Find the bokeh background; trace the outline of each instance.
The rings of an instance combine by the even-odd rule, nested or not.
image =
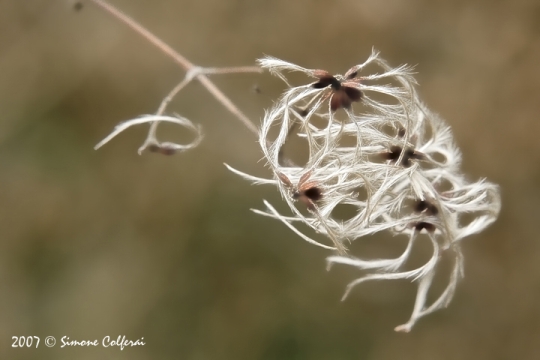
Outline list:
[[[540,1],[528,0],[484,1],[380,0],[293,1],[239,0],[110,0],[199,66],[253,65],[255,59],[267,53],[311,68],[322,68],[339,73],[365,60],[374,45],[392,65],[417,64],[419,90],[428,105],[450,123],[464,155],[463,168],[472,181],[484,176],[501,186],[503,207],[499,220],[486,231],[465,241],[466,274],[449,308],[422,319],[410,334],[394,333],[393,328],[409,319],[417,287],[405,281],[361,285],[343,303],[339,301],[347,283],[359,275],[353,268],[325,269],[326,251],[307,244],[278,222],[251,213],[249,208],[263,208],[262,198],[281,203],[275,188],[253,186],[226,170],[224,162],[255,175],[267,175],[255,137],[195,82],[182,92],[169,109],[203,125],[206,140],[196,149],[173,157],[135,153],[146,135],[146,127],[133,128],[98,151],[92,149],[118,122],[155,111],[161,100],[183,76],[183,70],[154,47],[89,2],[77,12],[69,0],[0,0],[0,358],[5,359],[456,359],[540,359]],[[284,86],[268,73],[213,76],[217,85],[256,123]],[[133,348],[46,348],[42,341],[49,335],[80,340],[122,335],[134,340],[144,337],[146,346]],[[38,349],[11,349],[12,336],[39,335],[42,342]],[[181,129],[163,127],[160,134],[180,140],[190,139]],[[375,247],[392,246],[382,239],[372,242]]]

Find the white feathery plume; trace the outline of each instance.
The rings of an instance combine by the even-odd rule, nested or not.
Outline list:
[[[122,132],[133,126],[147,123],[154,125],[162,121],[173,123],[189,129],[195,133],[195,138],[190,144],[179,144],[171,142],[159,142],[155,136],[155,133],[151,131],[144,144],[138,150],[140,155],[147,147],[156,152],[161,152],[165,154],[170,154],[191,149],[199,145],[203,137],[201,127],[194,124],[186,118],[177,115],[173,116],[157,115],[143,115],[143,116],[123,122],[117,125],[111,133],[97,144],[94,148],[96,150],[100,148]]]
[[[282,215],[265,200],[266,211],[252,210],[280,221],[309,243],[336,251],[337,255],[327,257],[328,265],[341,264],[355,267],[370,272],[349,284],[343,298],[347,297],[353,288],[368,280],[410,279],[418,284],[416,300],[410,319],[406,324],[396,327],[396,331],[409,331],[419,318],[448,305],[453,296],[458,281],[463,275],[463,257],[460,246],[460,239],[481,231],[497,219],[500,208],[500,198],[498,186],[482,180],[471,184],[460,172],[461,154],[454,142],[451,130],[440,117],[431,112],[418,98],[411,66],[392,68],[374,51],[364,63],[354,66],[343,75],[332,75],[323,70],[308,69],[269,56],[258,61],[260,65],[285,81],[289,87],[274,106],[266,112],[259,133],[259,140],[267,165],[273,173],[273,179],[257,178],[226,166],[232,171],[256,184],[275,184],[291,211],[291,215]],[[403,235],[408,237],[407,245],[399,257],[390,259],[366,259],[349,255],[346,244],[382,231],[390,236]],[[297,128],[297,136],[306,140],[309,150],[309,160],[301,166],[282,160],[288,156],[282,151],[294,124]],[[447,287],[433,303],[427,304],[427,296],[440,260],[449,256],[455,261]],[[404,270],[416,244],[426,239],[432,244],[432,257],[416,269]],[[316,232],[328,236],[333,246],[322,244],[301,232],[291,224],[301,222]],[[289,71],[299,71],[316,81],[294,88],[284,74]],[[344,203],[355,208],[354,216],[338,221],[332,217],[333,210]],[[341,146],[339,141],[346,137],[356,139],[356,145]],[[376,66],[381,70],[374,74],[365,73],[368,65]],[[360,199],[357,192],[362,187],[367,194],[367,199]],[[465,216],[475,218],[467,224],[463,224]]]

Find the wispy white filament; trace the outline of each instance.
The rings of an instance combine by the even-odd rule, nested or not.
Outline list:
[[[133,126],[147,123],[150,124],[155,124],[159,122],[168,122],[176,124],[189,129],[195,133],[195,138],[190,144],[180,144],[169,142],[164,142],[160,143],[154,136],[150,136],[139,150],[139,154],[147,147],[150,145],[164,146],[171,150],[178,151],[184,151],[195,147],[202,141],[202,135],[201,128],[197,126],[187,119],[178,115],[174,116],[156,115],[143,115],[143,116],[123,122],[117,125],[112,132],[95,146],[94,149],[98,149],[107,143],[119,134],[129,128]]]
[[[291,211],[291,215],[280,215],[268,202],[264,202],[268,212],[254,211],[279,220],[308,242],[329,249],[337,248],[319,243],[299,231],[292,223],[301,221],[316,232],[327,235],[336,245],[343,245],[383,231],[390,236],[405,235],[409,238],[407,246],[399,257],[390,259],[369,259],[343,254],[327,257],[328,265],[343,264],[371,272],[350,283],[345,293],[344,298],[358,285],[369,280],[410,279],[418,284],[416,300],[410,320],[395,331],[409,331],[419,318],[448,305],[452,298],[458,281],[463,275],[463,258],[460,239],[483,230],[497,218],[500,208],[499,187],[484,180],[469,182],[460,172],[461,154],[454,142],[451,130],[440,117],[430,111],[419,99],[410,66],[391,68],[375,51],[364,63],[354,66],[344,75],[333,75],[341,85],[317,86],[321,71],[305,68],[271,57],[259,60],[259,64],[284,80],[289,87],[275,105],[267,111],[261,127],[259,140],[267,165],[274,175],[272,179],[257,178],[227,166],[232,171],[254,183],[276,185]],[[447,287],[433,303],[427,305],[427,295],[441,259],[451,257],[454,263]],[[284,143],[292,136],[298,136],[306,141],[310,157],[305,164],[297,165],[282,160]],[[432,243],[432,256],[425,264],[410,270],[403,270],[420,239]],[[360,101],[332,109],[329,104],[333,96],[339,96],[340,89],[347,86],[361,92]],[[300,71],[313,80],[309,84],[293,87],[286,79],[285,72]],[[356,209],[350,218],[338,221],[331,216],[334,209],[344,203]],[[301,191],[307,185],[318,188],[323,197],[311,199]],[[356,145],[343,146],[339,143],[344,137],[356,139]],[[364,73],[368,65],[379,67],[378,73]],[[357,192],[360,187],[368,194],[367,199],[359,199]],[[289,134],[293,124],[297,126],[297,134]]]

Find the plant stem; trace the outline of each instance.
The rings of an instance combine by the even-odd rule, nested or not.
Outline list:
[[[89,0],[119,21],[123,23],[151,43],[181,66],[186,72],[193,71],[197,66],[192,63],[183,56],[168,45],[137,22],[110,4],[103,0]],[[252,132],[258,136],[258,129],[241,110],[235,105],[232,102],[204,73],[200,73],[194,77],[230,112],[239,120]],[[239,68],[240,72],[253,71],[256,67]],[[229,70],[215,71],[212,73],[230,73],[235,70],[229,69]],[[262,71],[259,68],[258,72]]]

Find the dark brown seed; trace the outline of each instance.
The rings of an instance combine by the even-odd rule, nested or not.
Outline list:
[[[318,89],[325,88],[329,86],[331,86],[334,90],[338,90],[341,88],[341,84],[334,76],[330,75],[325,75],[327,76],[320,77],[320,80],[312,85],[313,87]]]
[[[330,101],[330,107],[333,112],[340,108],[350,108],[352,102],[360,101],[362,97],[362,92],[355,87],[360,83],[360,79],[356,79],[357,74],[357,70],[352,68],[344,75],[345,81],[341,81],[324,70],[314,70],[311,74],[320,80],[312,84],[312,87],[318,89],[322,89],[330,86],[333,91]]]
[[[312,87],[316,89],[320,89],[328,87],[330,84],[330,82],[320,80],[322,81],[317,82],[313,84],[312,83]]]
[[[401,147],[397,146],[392,146],[389,152],[385,153],[385,158],[386,156],[387,160],[390,160],[394,162],[398,159],[401,153]]]
[[[360,101],[362,96],[362,92],[359,89],[347,86],[344,86],[343,89],[344,91],[352,102],[356,102]]]
[[[410,148],[406,149],[400,164],[405,167],[411,166],[410,160],[413,159],[417,160],[421,160],[425,159],[425,155]],[[389,151],[382,155],[388,160],[395,163],[398,159],[402,152],[402,148],[398,146],[392,146]]]
[[[416,222],[418,223],[413,223],[412,225],[416,231],[420,231],[419,232],[424,229],[428,232],[434,232],[436,228],[435,225],[432,224],[427,222]]]
[[[304,195],[309,199],[314,202],[319,201],[322,197],[322,190],[317,187],[313,187],[304,191]]]
[[[345,92],[340,90],[341,91],[336,91],[332,96],[330,102],[330,106],[332,111],[335,111],[340,108],[350,108],[351,104],[350,100]]]

